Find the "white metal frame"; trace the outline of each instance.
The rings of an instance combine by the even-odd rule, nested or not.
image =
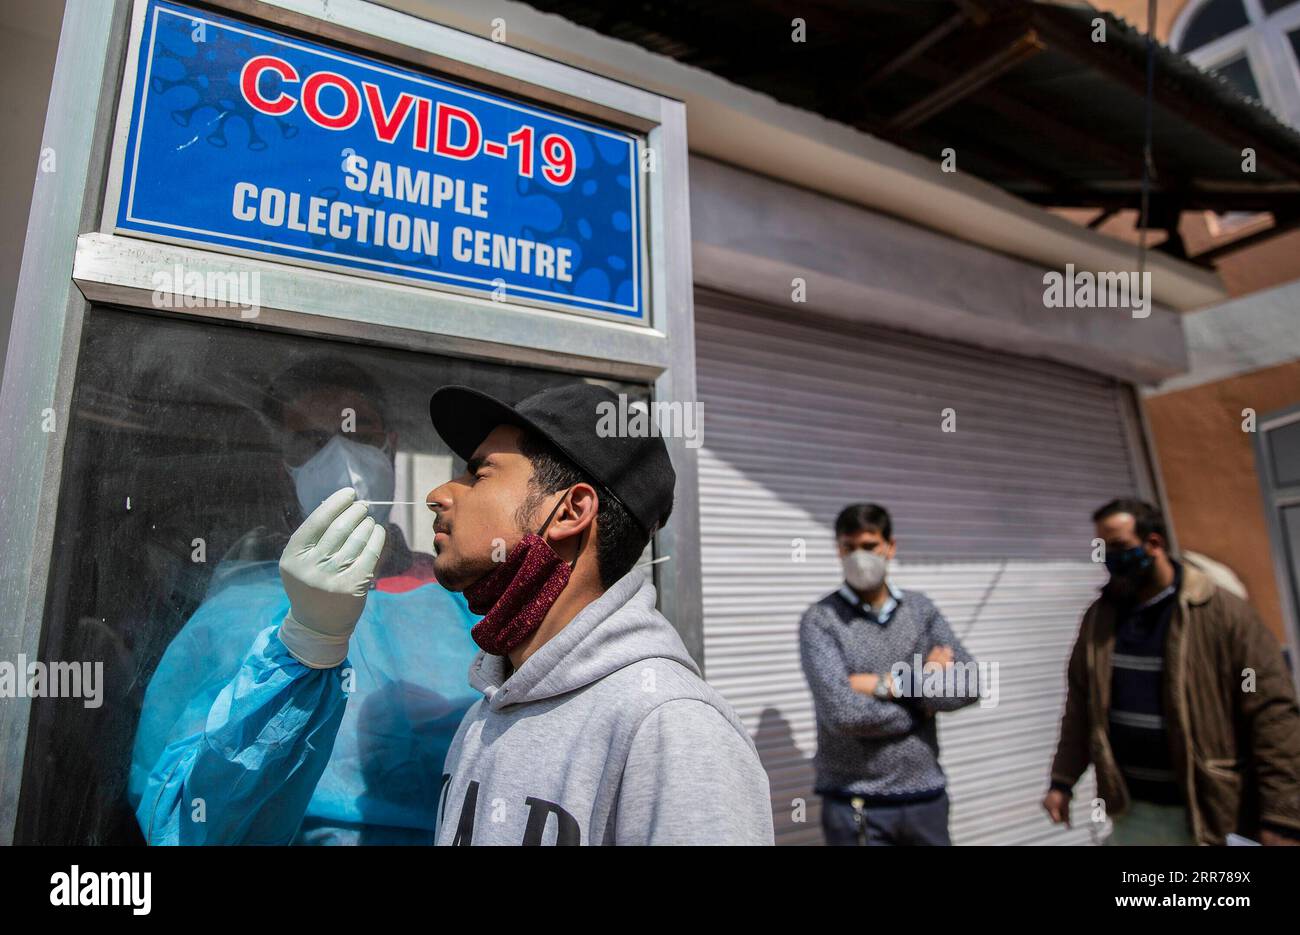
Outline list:
[[[361,0],[208,0],[203,7],[298,33],[633,131],[657,154],[655,172],[646,174],[644,192],[647,325],[616,321],[257,258],[112,233],[112,195],[118,184],[127,109],[118,105],[137,58],[128,55],[131,37],[138,41],[142,0],[67,0],[43,143],[59,152],[59,172],[38,182],[29,222],[0,407],[0,460],[12,476],[0,494],[0,540],[7,544],[0,579],[0,658],[39,657],[67,426],[84,321],[95,302],[143,312],[240,321],[238,308],[155,308],[153,272],[179,263],[213,272],[259,273],[262,311],[257,326],[297,333],[650,384],[657,399],[693,401],[696,395],[685,107],[677,101]],[[667,438],[678,480],[672,523],[656,535],[655,552],[673,560],[655,566],[661,606],[698,659],[702,654],[697,471],[695,453],[681,439]],[[18,698],[0,705],[0,845],[14,840],[31,704]],[[42,414],[53,410],[57,430],[42,430]]]
[[[1300,2],[1268,15],[1259,0],[1242,0],[1249,24],[1186,54],[1191,61],[1203,69],[1212,70],[1241,55],[1245,55],[1255,76],[1265,105],[1284,121],[1300,128],[1300,64],[1286,34],[1300,28]],[[1170,47],[1180,49],[1189,25],[1209,0],[1191,0],[1180,14],[1170,34]]]

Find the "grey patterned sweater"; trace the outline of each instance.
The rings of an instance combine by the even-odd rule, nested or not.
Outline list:
[[[959,697],[922,697],[923,685],[904,685],[907,697],[883,700],[854,691],[849,684],[850,673],[888,673],[899,661],[913,667],[915,653],[923,659],[935,645],[951,646],[956,663],[967,668],[974,679],[974,660],[959,642],[941,613],[923,593],[904,590],[887,623],[880,624],[837,591],[819,600],[806,611],[799,626],[802,664],[814,698],[818,744],[815,762],[817,793],[832,795],[862,795],[870,801],[909,801],[942,792],[947,780],[939,764],[935,713],[959,709],[978,700],[967,681],[959,681],[966,693]]]

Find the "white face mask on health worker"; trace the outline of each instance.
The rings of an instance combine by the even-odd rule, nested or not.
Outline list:
[[[355,489],[359,500],[392,500],[395,489],[395,472],[386,443],[383,449],[357,442],[337,434],[314,455],[298,467],[284,465],[294,482],[299,503],[304,515],[308,514],[336,490],[350,486]],[[391,506],[371,506],[370,513],[378,524],[383,525],[387,520]]]
[[[853,589],[860,591],[872,591],[884,582],[888,565],[888,559],[878,553],[864,549],[857,549],[841,557],[841,561],[845,580]]]

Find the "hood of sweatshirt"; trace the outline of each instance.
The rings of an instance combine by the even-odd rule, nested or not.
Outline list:
[[[647,569],[632,569],[582,611],[507,678],[505,674],[507,658],[480,652],[470,667],[470,686],[482,692],[489,707],[494,711],[558,696],[584,687],[630,665],[655,657],[679,662],[698,677],[699,670],[673,627],[655,608],[656,592]]]

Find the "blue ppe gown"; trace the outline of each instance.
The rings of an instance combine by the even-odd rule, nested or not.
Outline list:
[[[140,828],[150,844],[406,844],[433,843],[443,761],[463,714],[478,696],[468,685],[467,672],[477,649],[468,632],[477,620],[461,597],[432,582],[389,579],[404,590],[371,590],[342,666],[321,670],[303,666],[288,653],[277,634],[289,607],[275,561],[223,563],[205,600],[168,647],[146,691],[132,758],[129,794]]]

